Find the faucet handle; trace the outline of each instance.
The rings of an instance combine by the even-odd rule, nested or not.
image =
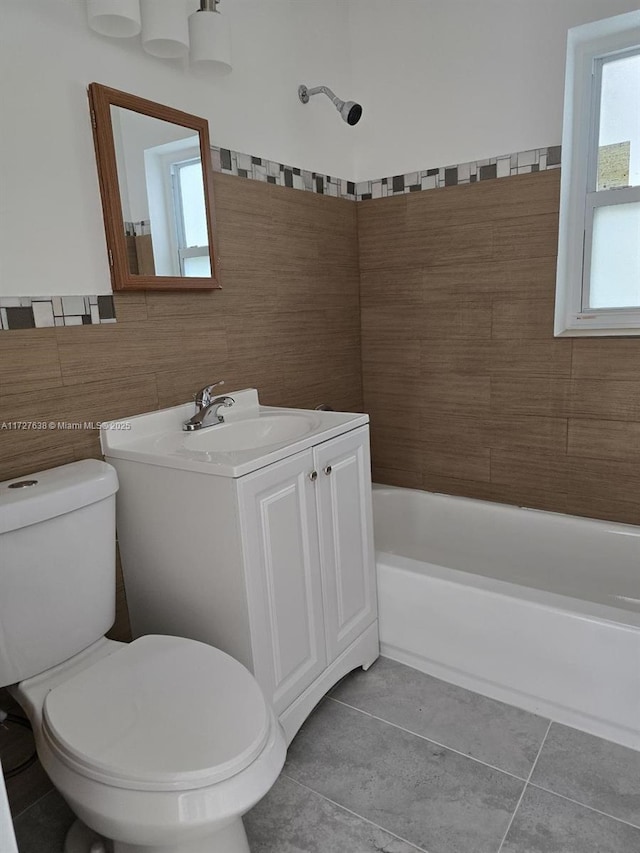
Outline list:
[[[220,380],[200,389],[194,397],[197,408],[201,410],[209,405],[213,399],[213,389],[221,385],[224,385],[224,380]]]

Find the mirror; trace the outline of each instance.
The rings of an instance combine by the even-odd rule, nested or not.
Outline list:
[[[218,288],[214,243],[212,173],[207,120],[95,83],[88,88],[113,290],[177,290]]]

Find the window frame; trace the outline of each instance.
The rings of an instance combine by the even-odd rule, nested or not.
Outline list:
[[[640,307],[620,308],[583,308],[583,297],[588,294],[591,253],[593,211],[596,206],[631,202],[640,198],[640,188],[620,188],[595,192],[598,150],[601,74],[603,63],[630,53],[640,46],[640,12],[632,12],[570,29],[568,35],[565,92],[557,279],[554,336],[599,336],[640,335]]]

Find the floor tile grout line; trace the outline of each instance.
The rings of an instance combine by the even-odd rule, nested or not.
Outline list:
[[[300,787],[312,793],[351,815],[402,842],[420,853],[430,853],[424,848],[419,846],[379,824],[365,817],[321,793],[307,785],[290,776],[283,771],[282,775]]]
[[[490,764],[432,739],[377,716],[369,712],[352,705],[331,695],[327,695],[324,700],[329,699],[335,702],[398,729],[435,745],[449,750],[464,757],[523,782],[524,786],[520,797],[498,852],[499,853],[505,840],[521,801],[528,786],[534,787],[547,793],[565,800],[601,815],[612,819],[636,829],[640,829],[639,825],[562,794],[554,790],[531,781],[536,766],[552,725],[558,721],[549,720],[547,728],[527,778],[521,777]]]
[[[517,814],[532,776],[545,744],[553,722],[554,721],[550,720],[544,736],[541,743],[536,756],[524,785],[517,803],[509,821],[502,839],[497,851],[497,853],[501,853],[507,837]]]
[[[456,754],[522,782],[526,783],[527,779],[524,777],[498,767],[473,756],[456,749],[450,746],[418,733],[371,713],[351,705],[341,700],[331,697],[327,697],[338,704],[342,705],[407,733],[415,736],[434,745],[448,750]],[[553,721],[549,721],[548,729]]]
[[[528,785],[548,794],[567,801],[608,818],[636,829],[640,830],[640,824],[636,824],[624,819],[603,811],[580,801],[559,793],[556,791],[546,788],[539,784],[532,782],[527,782]]]
[[[554,790],[537,783],[531,782],[531,778],[552,724],[562,725],[554,720],[549,720],[542,742],[527,778],[503,769],[454,748],[447,744],[440,742],[371,713],[327,694],[326,699],[330,699],[335,702],[400,730],[480,764],[524,783],[550,794],[561,798],[602,815],[640,830],[640,825],[606,812]]]
[[[54,791],[57,791],[57,789],[52,787],[47,791],[41,795],[35,800],[20,811],[15,814],[12,814],[12,822],[14,822],[32,808],[39,803],[46,797]]]

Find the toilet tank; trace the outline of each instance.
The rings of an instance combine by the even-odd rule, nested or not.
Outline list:
[[[115,498],[118,482],[115,470],[105,462],[89,459],[0,483],[0,687],[24,680],[68,659],[101,638],[112,625],[115,618]]]

